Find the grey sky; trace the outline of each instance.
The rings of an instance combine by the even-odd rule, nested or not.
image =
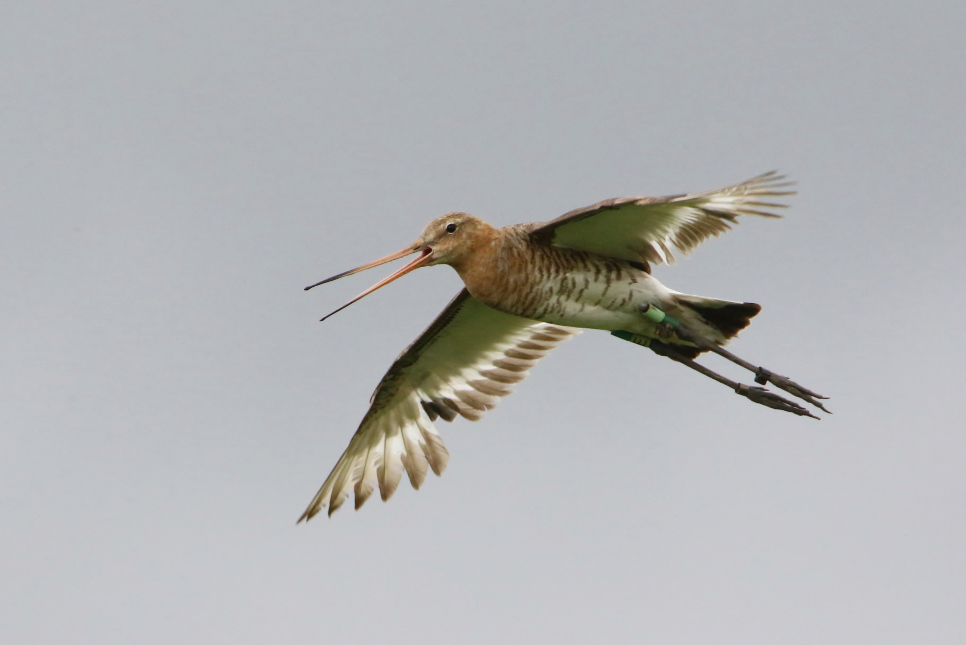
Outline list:
[[[298,3],[7,2],[0,10],[0,637],[3,643],[534,643],[962,643],[966,637],[966,434],[963,430],[963,180],[966,167],[966,5],[960,2],[656,2]],[[607,197],[717,188],[774,168],[790,173],[800,191],[783,221],[748,221],[657,276],[677,291],[762,303],[764,310],[733,349],[831,396],[833,415],[818,423],[753,406],[696,374],[603,333],[587,332],[559,350],[480,423],[436,424],[452,456],[447,472],[414,493],[405,482],[391,501],[294,524],[353,434],[381,373],[460,288],[449,268],[418,271],[320,325],[317,319],[390,271],[381,269],[304,294],[301,287],[411,243],[428,220],[450,210],[465,210],[497,225],[548,219]]]

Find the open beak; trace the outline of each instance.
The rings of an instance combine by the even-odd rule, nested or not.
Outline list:
[[[410,272],[420,267],[427,265],[433,252],[429,247],[422,249],[420,256],[400,269],[363,292],[342,306],[320,319],[323,321],[371,293]],[[412,246],[389,255],[370,263],[336,275],[305,288],[306,291],[314,287],[381,265],[417,252]]]

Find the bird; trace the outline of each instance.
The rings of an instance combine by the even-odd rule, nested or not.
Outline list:
[[[818,419],[810,410],[763,387],[769,383],[823,411],[824,397],[780,375],[742,359],[723,348],[761,311],[760,304],[728,301],[676,292],[663,285],[650,273],[653,265],[674,263],[676,253],[687,254],[705,240],[726,232],[744,216],[775,218],[793,184],[775,170],[722,189],[661,197],[612,198],[547,221],[496,228],[465,212],[452,212],[432,220],[413,244],[382,258],[310,285],[307,290],[416,253],[418,257],[332,312],[324,320],[384,286],[421,267],[445,264],[455,269],[465,286],[426,329],[393,363],[371,396],[370,406],[344,452],[298,522],[309,520],[325,508],[330,516],[353,494],[357,511],[378,487],[383,502],[394,494],[404,473],[417,491],[431,469],[438,477],[446,467],[450,456],[433,424],[438,418],[449,422],[460,416],[476,422],[512,389],[543,356],[585,329],[602,330],[656,352],[724,384],[745,398],[766,407]],[[756,386],[735,382],[694,361],[703,352],[714,352],[754,373]]]

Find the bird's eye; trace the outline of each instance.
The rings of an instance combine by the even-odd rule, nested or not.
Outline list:
[[[450,222],[446,227],[446,232],[452,234],[453,232],[454,234],[457,229],[457,225],[458,224]]]

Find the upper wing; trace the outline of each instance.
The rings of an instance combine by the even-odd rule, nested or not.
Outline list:
[[[589,207],[572,211],[552,221],[536,225],[530,232],[535,239],[552,245],[630,261],[648,261],[652,263],[673,262],[672,246],[685,254],[708,238],[729,230],[739,215],[779,216],[762,209],[782,208],[787,205],[767,202],[766,198],[793,195],[794,191],[779,190],[792,184],[772,171],[736,185],[718,190],[656,198],[638,197],[609,199]]]
[[[559,343],[578,333],[577,329],[544,323],[503,313],[484,305],[463,289],[419,338],[396,359],[374,392],[369,409],[344,453],[299,521],[309,519],[327,505],[329,516],[340,506],[354,488],[356,510],[366,501],[377,484],[384,502],[394,493],[405,469],[414,488],[419,489],[430,467],[437,476],[443,472],[448,460],[448,453],[432,423],[438,416],[449,422],[458,415],[477,421],[485,411],[495,406],[499,397],[509,394],[508,386],[524,379],[533,365]]]

